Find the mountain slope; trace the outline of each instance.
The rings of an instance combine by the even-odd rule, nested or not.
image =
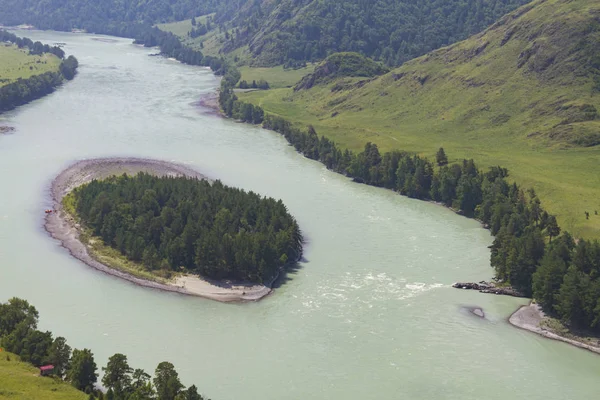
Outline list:
[[[8,25],[31,24],[40,29],[64,30],[68,31],[75,28],[86,29],[91,32],[104,33],[114,32],[116,27],[122,24],[133,24],[137,23],[150,24],[167,21],[180,20],[212,12],[220,5],[226,2],[222,0],[158,0],[148,1],[128,0],[124,1],[114,0],[0,0],[0,23]]]
[[[141,25],[147,26],[159,23],[179,21],[214,13],[214,23],[207,33],[195,33],[202,36],[198,42],[217,40],[219,49],[233,58],[242,52],[254,66],[297,65],[309,61],[318,61],[337,51],[353,51],[380,60],[389,65],[398,65],[405,61],[439,47],[465,38],[470,34],[480,31],[506,13],[527,2],[527,0],[384,0],[157,0],[150,1],[129,0],[0,0],[0,23],[8,25],[31,24],[38,28],[59,30],[84,29],[91,32],[133,37],[137,35]],[[187,37],[186,32],[179,36]]]
[[[217,12],[216,21],[231,22],[236,29],[235,39],[224,49],[227,51],[246,44],[256,65],[271,65],[302,61],[314,61],[322,59],[334,52],[353,51],[380,60],[389,65],[398,65],[405,61],[447,44],[456,42],[484,29],[506,13],[527,2],[526,0],[421,0],[417,2],[410,0],[257,0],[249,0],[233,3]]]
[[[506,16],[484,32],[452,46],[440,49],[411,61],[381,77],[356,84],[356,79],[342,79],[304,91],[280,90],[239,95],[241,99],[262,105],[265,110],[276,113],[302,124],[313,124],[319,133],[330,137],[346,147],[360,149],[366,141],[376,142],[383,149],[399,148],[432,155],[440,145],[456,157],[472,157],[481,164],[499,164],[510,169],[514,178],[525,184],[534,186],[550,211],[557,214],[563,226],[578,235],[600,238],[600,217],[593,212],[600,209],[600,176],[597,172],[600,159],[600,91],[600,3],[590,0],[538,0]],[[587,220],[584,211],[591,212]]]

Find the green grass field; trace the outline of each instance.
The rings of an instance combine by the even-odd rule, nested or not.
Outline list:
[[[60,62],[59,58],[50,54],[45,54],[41,56],[37,56],[29,55],[26,50],[19,49],[15,46],[0,44],[0,87],[15,81],[19,78],[29,78],[30,76],[37,75],[50,71],[54,72],[59,70]]]
[[[600,133],[600,117],[590,117],[582,111],[590,107],[600,110],[600,93],[592,91],[592,82],[585,74],[586,47],[582,45],[583,29],[591,23],[591,16],[600,11],[600,5],[592,0],[533,2],[536,7],[521,9],[518,15],[497,24],[484,34],[416,59],[377,79],[356,86],[357,78],[338,80],[336,91],[331,84],[297,92],[286,88],[237,94],[240,99],[260,105],[268,112],[282,116],[303,127],[311,123],[318,132],[334,140],[343,147],[359,151],[367,141],[377,143],[381,150],[402,149],[433,158],[437,149],[443,146],[451,159],[473,158],[482,167],[497,165],[509,168],[512,178],[525,187],[534,187],[546,208],[558,217],[560,225],[578,237],[600,238],[600,201],[600,145],[585,147],[576,144],[583,140],[594,140]],[[543,27],[553,23],[558,29],[547,32]],[[590,33],[589,40],[598,40],[598,33]],[[532,53],[525,64],[520,63],[528,53]],[[537,47],[532,47],[531,37],[536,37]],[[339,91],[340,83],[346,88]],[[586,220],[585,211],[591,214]]]
[[[266,68],[261,68],[245,66],[239,68],[242,76],[240,80],[246,80],[249,84],[254,80],[258,81],[262,79],[266,80],[269,84],[271,88],[284,88],[291,87],[307,74],[312,73],[315,67],[312,63],[306,67],[297,69],[284,69],[283,66],[279,66]]]
[[[28,363],[19,362],[19,356],[3,351],[0,354],[0,399],[23,400],[83,400],[89,397],[83,393],[77,390],[67,383],[54,378],[39,376],[39,370],[35,367]]]

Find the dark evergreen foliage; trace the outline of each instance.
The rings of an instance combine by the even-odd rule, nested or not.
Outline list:
[[[281,0],[276,2],[249,0],[156,0],[151,2],[106,0],[0,0],[0,23],[11,25],[29,23],[39,28],[66,31],[73,29],[84,29],[90,32],[127,37],[137,37],[156,23],[183,20],[216,12],[214,28],[225,29],[227,42],[224,48],[226,52],[247,44],[257,63],[265,65],[283,64],[289,66],[301,65],[305,62],[321,60],[333,53],[344,51],[357,52],[390,65],[399,65],[405,61],[445,45],[456,42],[482,30],[506,13],[528,2],[527,0],[368,0]],[[190,36],[197,37],[212,28],[196,25]]]
[[[530,1],[527,0],[358,0],[281,0],[276,2],[248,0],[221,1],[215,19],[226,28],[235,31],[235,35],[229,35],[226,52],[247,44],[257,64],[266,65],[284,64],[297,65],[305,61],[318,61],[335,52],[357,52],[374,59],[394,66],[438,48],[461,40],[484,29],[506,13]]]
[[[127,25],[142,24],[150,26],[160,22],[178,21],[214,12],[221,0],[157,0],[151,1],[85,0],[0,0],[0,23],[7,25],[31,24],[40,29],[48,29],[64,31],[69,31],[73,29],[84,29],[90,32],[116,35],[117,31],[123,33]],[[134,35],[121,35],[131,37]]]
[[[288,212],[284,204],[271,198],[264,198],[254,193],[224,186],[220,181],[211,183],[194,179],[165,177],[161,178],[145,174],[133,176],[113,177],[103,181],[93,181],[76,189],[73,193],[77,214],[86,225],[107,244],[117,249],[130,260],[143,263],[149,270],[186,271],[197,273],[204,277],[216,279],[230,279],[262,283],[269,283],[285,264],[299,260],[302,250],[302,237],[296,221]]]

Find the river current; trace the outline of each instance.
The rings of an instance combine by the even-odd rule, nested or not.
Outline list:
[[[493,272],[489,265],[490,234],[477,223],[433,204],[406,198],[392,192],[355,183],[296,153],[279,134],[216,117],[195,104],[202,95],[214,91],[219,82],[209,70],[185,65],[160,57],[148,57],[157,50],[134,46],[130,40],[89,35],[46,32],[22,32],[26,36],[46,43],[65,42],[65,51],[80,59],[79,75],[51,95],[2,116],[0,122],[17,128],[13,134],[0,137],[0,302],[16,295],[28,299],[41,312],[40,327],[66,337],[72,347],[93,349],[99,367],[116,351],[126,354],[132,366],[152,373],[159,361],[173,361],[185,385],[195,384],[212,400],[274,399],[594,399],[600,391],[600,356],[514,328],[507,323],[507,317],[526,300],[451,289],[452,282],[489,279]],[[53,177],[75,160],[106,156],[139,156],[183,163],[225,183],[283,200],[298,221],[307,240],[304,261],[272,295],[257,303],[227,304],[139,287],[94,270],[73,258],[43,230],[44,209],[50,205],[49,188]],[[486,319],[480,319],[461,308],[474,305],[484,308]]]

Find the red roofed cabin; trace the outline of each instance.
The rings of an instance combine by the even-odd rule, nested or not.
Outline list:
[[[54,367],[53,365],[44,365],[46,366],[42,366],[38,369],[40,369],[40,376],[45,376],[49,375],[53,373]]]

